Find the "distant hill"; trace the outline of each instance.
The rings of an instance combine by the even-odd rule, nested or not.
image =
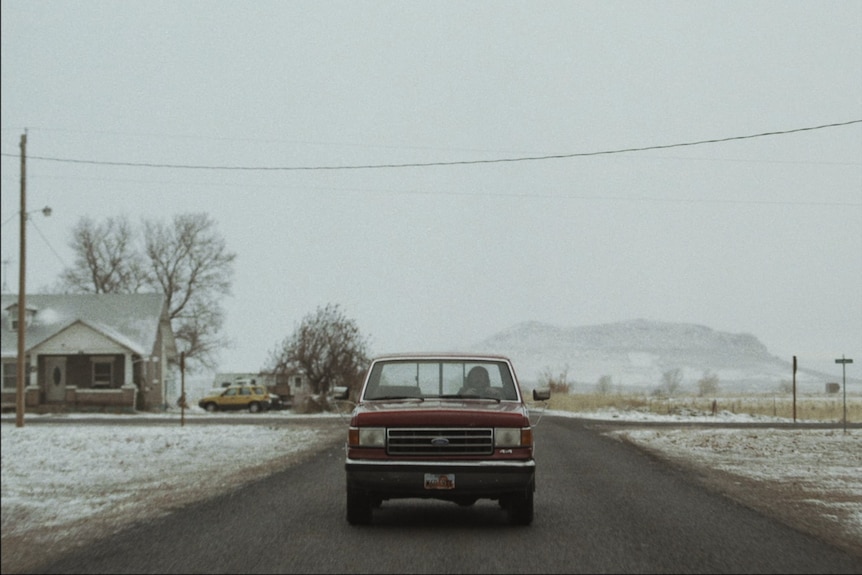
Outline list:
[[[526,322],[515,325],[471,346],[466,351],[498,352],[511,357],[523,385],[528,389],[534,387],[542,375],[549,372],[555,376],[565,371],[574,392],[593,391],[600,376],[611,375],[614,390],[650,391],[660,386],[663,372],[679,368],[683,376],[682,388],[688,391],[695,390],[698,382],[707,372],[719,376],[719,390],[771,393],[780,390],[782,380],[789,382],[793,380],[792,362],[769,354],[766,347],[753,335],[721,332],[700,325],[639,320],[580,327],[562,327],[536,322]],[[800,393],[823,393],[826,381],[835,381],[834,376],[800,368],[797,373],[797,388]]]

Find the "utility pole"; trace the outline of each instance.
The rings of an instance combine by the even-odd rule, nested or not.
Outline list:
[[[0,290],[4,293],[9,293],[10,291],[8,285],[8,265],[12,262],[7,258],[2,261],[3,267],[3,277],[2,290]]]
[[[182,351],[180,355],[181,388],[180,404],[181,410],[181,427],[184,427],[185,417],[186,400],[185,387],[185,351]]]
[[[19,271],[18,315],[17,334],[17,375],[16,398],[16,427],[24,427],[25,395],[25,377],[28,371],[25,359],[26,311],[26,223],[27,216],[26,205],[26,150],[27,136],[26,129],[20,140],[21,157],[20,178],[20,240]]]

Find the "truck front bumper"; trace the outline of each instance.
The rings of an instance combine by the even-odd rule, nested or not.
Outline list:
[[[379,461],[347,459],[345,465],[348,489],[358,490],[384,498],[422,497],[444,499],[456,499],[464,497],[495,498],[511,493],[533,491],[535,487],[535,461],[469,461],[447,462],[413,461]],[[437,483],[437,487],[428,488],[429,479],[445,477],[444,481]],[[439,488],[439,484],[445,484],[445,488]]]

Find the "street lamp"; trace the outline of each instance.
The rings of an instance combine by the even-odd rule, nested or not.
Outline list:
[[[853,360],[849,358],[845,358],[842,354],[842,358],[838,359],[834,359],[836,364],[842,364],[843,379],[842,383],[843,395],[843,408],[844,414],[843,418],[844,424],[844,432],[846,435],[847,427],[847,421],[846,398],[846,364],[853,363]]]
[[[26,209],[26,143],[27,137],[26,132],[22,135],[20,144],[21,152],[20,227],[19,283],[18,307],[17,342],[16,427],[23,427],[24,423],[25,399],[25,377],[30,376],[25,364],[26,307],[26,223],[29,215]],[[53,211],[47,206],[40,210],[44,216],[49,217]]]

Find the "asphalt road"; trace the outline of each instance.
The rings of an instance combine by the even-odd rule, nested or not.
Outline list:
[[[496,503],[481,501],[469,509],[443,502],[416,500],[388,501],[374,515],[372,526],[350,527],[345,520],[343,450],[338,446],[232,493],[185,508],[166,517],[131,528],[35,571],[47,573],[526,573],[862,573],[862,560],[708,491],[684,470],[671,468],[634,447],[600,435],[575,419],[545,417],[536,428],[538,470],[534,525],[527,527],[510,526]]]

